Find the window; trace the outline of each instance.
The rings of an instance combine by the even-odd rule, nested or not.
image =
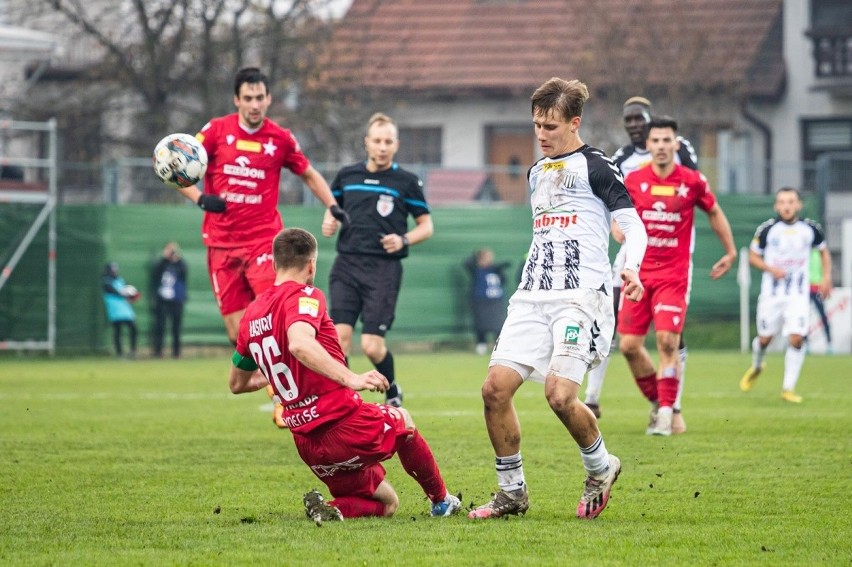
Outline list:
[[[830,152],[852,152],[852,117],[848,118],[838,118],[815,120],[805,120],[802,124],[802,158],[804,162],[813,164],[820,155]],[[806,166],[803,178],[803,189],[809,190],[816,188],[816,168]]]
[[[841,119],[819,120],[803,121],[803,158],[806,162],[815,160],[820,154],[831,151],[852,151],[852,118]]]
[[[825,27],[852,26],[852,4],[847,0],[812,0],[811,7],[811,25],[815,28]]]
[[[400,148],[395,161],[404,164],[442,165],[442,131],[441,127],[399,127]]]

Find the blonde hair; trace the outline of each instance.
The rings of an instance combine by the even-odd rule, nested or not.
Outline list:
[[[392,118],[385,114],[380,112],[375,113],[369,118],[366,131],[368,135],[371,128],[374,124],[390,124],[396,128],[396,122]]]
[[[640,105],[646,107],[650,110],[652,107],[650,100],[644,97],[640,96],[634,96],[627,99],[623,105],[623,109],[633,104]]]

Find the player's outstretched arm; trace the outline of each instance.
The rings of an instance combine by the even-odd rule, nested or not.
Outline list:
[[[384,392],[390,387],[387,380],[380,372],[373,370],[360,375],[354,373],[343,364],[333,358],[316,339],[316,330],[310,324],[303,322],[294,322],[288,329],[287,333],[290,353],[306,366],[311,369],[342,385],[358,391],[365,390]]]
[[[216,195],[203,193],[195,184],[184,188],[177,188],[177,190],[188,199],[199,206],[204,211],[212,213],[221,213],[225,211],[226,207],[226,203],[223,199]]]
[[[710,275],[712,279],[717,279],[721,277],[729,271],[737,257],[737,253],[730,225],[724,212],[717,202],[707,213],[710,226],[717,236],[725,251],[725,255],[712,266]]]
[[[232,393],[237,394],[252,392],[265,388],[268,382],[265,376],[258,370],[245,370],[232,365],[229,383],[229,387]]]

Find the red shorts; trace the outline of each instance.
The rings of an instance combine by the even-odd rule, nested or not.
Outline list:
[[[356,496],[371,498],[385,477],[385,468],[379,463],[392,457],[396,452],[399,445],[414,430],[407,429],[401,412],[390,406],[365,402],[349,417],[320,432],[306,435],[293,435],[298,452],[303,460],[320,480],[327,485],[333,497]]]
[[[249,246],[233,248],[208,248],[207,261],[211,284],[222,316],[245,309],[254,298],[273,285],[275,278],[270,241]]]
[[[647,334],[652,319],[656,331],[666,331],[681,334],[684,326],[688,306],[689,282],[687,278],[674,278],[657,280],[643,281],[645,292],[642,299],[636,302],[627,299],[622,292],[619,305],[617,332],[621,334],[640,335]]]

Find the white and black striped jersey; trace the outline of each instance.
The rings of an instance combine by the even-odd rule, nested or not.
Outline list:
[[[652,157],[649,151],[645,148],[638,148],[632,144],[628,144],[619,148],[612,157],[613,161],[625,177],[634,171],[651,163]],[[678,135],[677,139],[680,143],[680,148],[675,154],[675,162],[679,164],[694,170],[698,170],[698,158],[692,145],[688,140]]]
[[[750,245],[750,249],[763,257],[764,262],[769,266],[783,269],[787,273],[783,279],[775,279],[770,272],[763,271],[760,294],[764,297],[776,296],[809,295],[809,261],[812,247],[821,250],[826,246],[824,233],[820,225],[809,219],[797,219],[791,223],[785,222],[778,217],[766,221],[759,226]]]
[[[611,216],[610,211],[633,207],[619,170],[603,152],[585,144],[576,151],[554,158],[543,158],[534,164],[528,173],[533,226],[533,237],[518,289],[533,291],[538,290],[561,290],[583,288],[601,289],[611,294],[610,267],[608,255]]]

